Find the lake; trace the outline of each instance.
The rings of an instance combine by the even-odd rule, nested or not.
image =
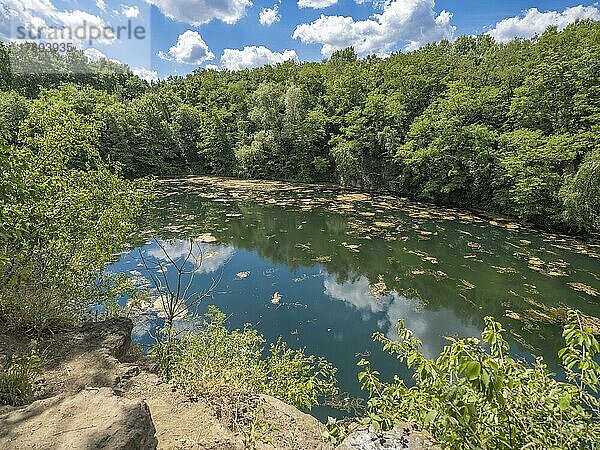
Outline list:
[[[140,256],[169,265],[168,257],[181,260],[189,250],[188,238],[193,237],[203,258],[189,290],[202,293],[216,279],[219,284],[197,309],[201,314],[212,303],[226,313],[231,328],[251,323],[271,342],[282,336],[290,345],[329,359],[339,370],[340,389],[354,396],[360,395],[356,362],[366,356],[387,379],[395,373],[406,379],[410,377],[395,359],[384,354],[370,338],[375,330],[394,337],[394,324],[401,318],[422,342],[425,355],[436,356],[444,345],[446,336],[458,337],[479,336],[486,316],[494,316],[508,331],[513,354],[530,359],[532,354],[543,356],[552,368],[557,368],[557,352],[561,345],[562,322],[569,307],[581,310],[587,323],[599,331],[600,303],[600,244],[530,229],[506,219],[417,203],[391,196],[359,193],[332,187],[264,181],[246,181],[205,177],[160,181],[155,204],[144,221],[140,238],[108,270],[129,273],[139,285],[151,286]],[[138,322],[133,336],[141,343],[151,343],[148,328],[161,320],[158,307],[146,322]],[[171,279],[176,275],[173,269],[166,277]]]

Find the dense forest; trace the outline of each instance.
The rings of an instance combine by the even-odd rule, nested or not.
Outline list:
[[[201,174],[335,183],[367,190],[390,191],[420,200],[507,214],[535,224],[580,233],[600,231],[600,22],[582,21],[559,31],[551,27],[540,37],[500,44],[487,35],[461,37],[383,59],[372,56],[360,60],[351,48],[333,53],[330,59],[319,63],[287,62],[278,66],[232,72],[199,69],[187,77],[171,78],[149,86],[123,66],[104,60],[92,63],[76,50],[64,55],[37,50],[35,46],[2,46],[0,58],[0,138],[7,146],[35,148],[41,140],[51,138],[84,151],[89,147],[96,150],[104,161],[118,164],[125,177]],[[49,70],[32,76],[22,68],[33,64]]]

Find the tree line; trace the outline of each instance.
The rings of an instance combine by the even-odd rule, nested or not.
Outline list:
[[[279,65],[233,72],[199,69],[185,77],[172,77],[149,86],[123,66],[104,60],[90,64],[80,52],[64,54],[36,50],[29,46],[3,46],[0,50],[0,93],[1,141],[13,147],[35,146],[35,141],[59,128],[55,138],[96,148],[103,160],[118,164],[123,175],[130,177],[199,174],[334,183],[366,190],[392,191],[415,199],[506,214],[534,224],[581,233],[600,232],[600,22],[582,20],[561,31],[551,27],[539,37],[502,44],[485,35],[435,43],[409,53],[399,53],[383,59],[371,55],[360,60],[352,48],[339,51],[323,62],[296,63],[291,61]],[[34,76],[14,70],[15,61],[40,61],[56,70]]]

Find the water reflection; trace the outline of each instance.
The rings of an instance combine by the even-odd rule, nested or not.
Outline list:
[[[154,340],[157,329],[163,325],[169,308],[168,303],[181,299],[181,305],[173,307],[174,319],[172,325],[176,332],[192,331],[194,326],[193,314],[196,312],[198,297],[205,294],[204,282],[195,284],[195,277],[203,274],[208,275],[222,270],[235,253],[235,248],[230,245],[209,244],[200,240],[215,240],[211,235],[193,239],[177,239],[165,240],[157,238],[151,240],[142,248],[127,255],[132,258],[126,265],[137,267],[129,270],[129,275],[138,288],[146,292],[149,297],[142,307],[143,311],[136,321],[133,336],[137,341],[150,344]],[[219,285],[214,277],[208,286]]]
[[[182,240],[178,239],[170,240],[157,239],[156,241],[150,241],[149,246],[143,249],[143,255],[165,264],[169,264],[171,261],[180,262],[187,257],[191,249],[191,254],[190,263],[194,264],[193,270],[197,273],[210,273],[218,271],[235,253],[235,248],[231,245],[218,245],[200,242],[193,240]]]
[[[426,355],[435,356],[444,344],[444,336],[479,336],[486,315],[495,316],[509,332],[514,348],[544,356],[551,366],[562,343],[561,321],[567,308],[577,308],[589,317],[600,317],[600,245],[542,233],[456,211],[425,207],[392,198],[363,195],[342,195],[335,189],[279,184],[248,182],[246,187],[228,187],[228,180],[192,182],[180,181],[167,182],[145,224],[146,231],[134,246],[139,248],[123,255],[110,270],[128,272],[140,280],[147,278],[137,250],[158,261],[184,257],[187,251],[186,238],[196,238],[204,259],[191,288],[201,293],[217,275],[223,277],[216,292],[202,303],[200,313],[207,304],[217,304],[229,317],[233,328],[251,322],[271,341],[282,335],[289,343],[326,357],[339,367],[342,389],[357,393],[356,370],[357,355],[368,353],[383,374],[404,373],[395,360],[384,355],[370,337],[376,329],[394,337],[393,326],[400,317],[423,342]],[[275,292],[281,293],[282,301],[277,306],[270,302]],[[161,322],[156,306],[151,314],[154,321]],[[143,330],[135,330],[141,340],[149,338]]]
[[[466,323],[451,310],[446,307],[436,311],[427,310],[421,299],[404,296],[395,291],[379,295],[375,295],[367,277],[359,276],[354,279],[340,283],[333,276],[328,275],[324,282],[325,294],[335,300],[343,301],[360,312],[363,321],[370,322],[375,318],[379,329],[390,339],[397,338],[395,326],[401,318],[407,327],[422,341],[424,354],[429,357],[436,357],[446,343],[444,338],[448,336],[455,337],[466,337],[478,335],[481,330],[475,325]]]

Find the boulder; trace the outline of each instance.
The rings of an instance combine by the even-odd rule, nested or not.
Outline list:
[[[26,407],[4,410],[0,415],[0,448],[8,450],[27,449],[76,449],[137,450],[156,449],[157,445],[155,430],[148,407],[144,401],[134,400],[116,396],[111,388],[104,388],[84,390],[75,395],[59,396],[37,401]]]
[[[257,405],[261,420],[273,426],[268,430],[266,442],[256,446],[259,450],[266,449],[287,449],[334,450],[332,446],[325,437],[326,427],[314,417],[301,411],[294,407],[289,405],[278,399],[267,395],[258,396],[262,402]]]
[[[49,336],[31,339],[0,335],[0,355],[9,355],[17,351],[26,354],[34,348],[42,359],[43,374],[37,381],[34,402],[23,408],[0,407],[0,449],[97,449],[244,450],[251,445],[258,450],[334,450],[324,435],[326,428],[317,419],[273,397],[248,395],[217,403],[213,398],[190,398],[174,386],[162,380],[156,372],[156,363],[147,357],[133,359],[129,351],[133,323],[127,319],[111,319],[103,322],[91,323]]]
[[[127,370],[119,360],[125,356],[131,345],[131,333],[133,326],[132,320],[123,318],[118,318],[100,322],[89,322],[78,328],[57,334],[38,343],[36,347],[43,360],[43,371],[42,388],[38,394],[38,398],[48,397],[61,394],[75,394],[86,388],[113,387],[117,384],[123,371]]]
[[[337,450],[424,450],[439,450],[439,447],[435,445],[432,438],[427,432],[420,430],[418,426],[410,424],[402,424],[389,431],[378,431],[371,428],[363,427],[356,430],[349,434],[346,438],[337,448]]]

